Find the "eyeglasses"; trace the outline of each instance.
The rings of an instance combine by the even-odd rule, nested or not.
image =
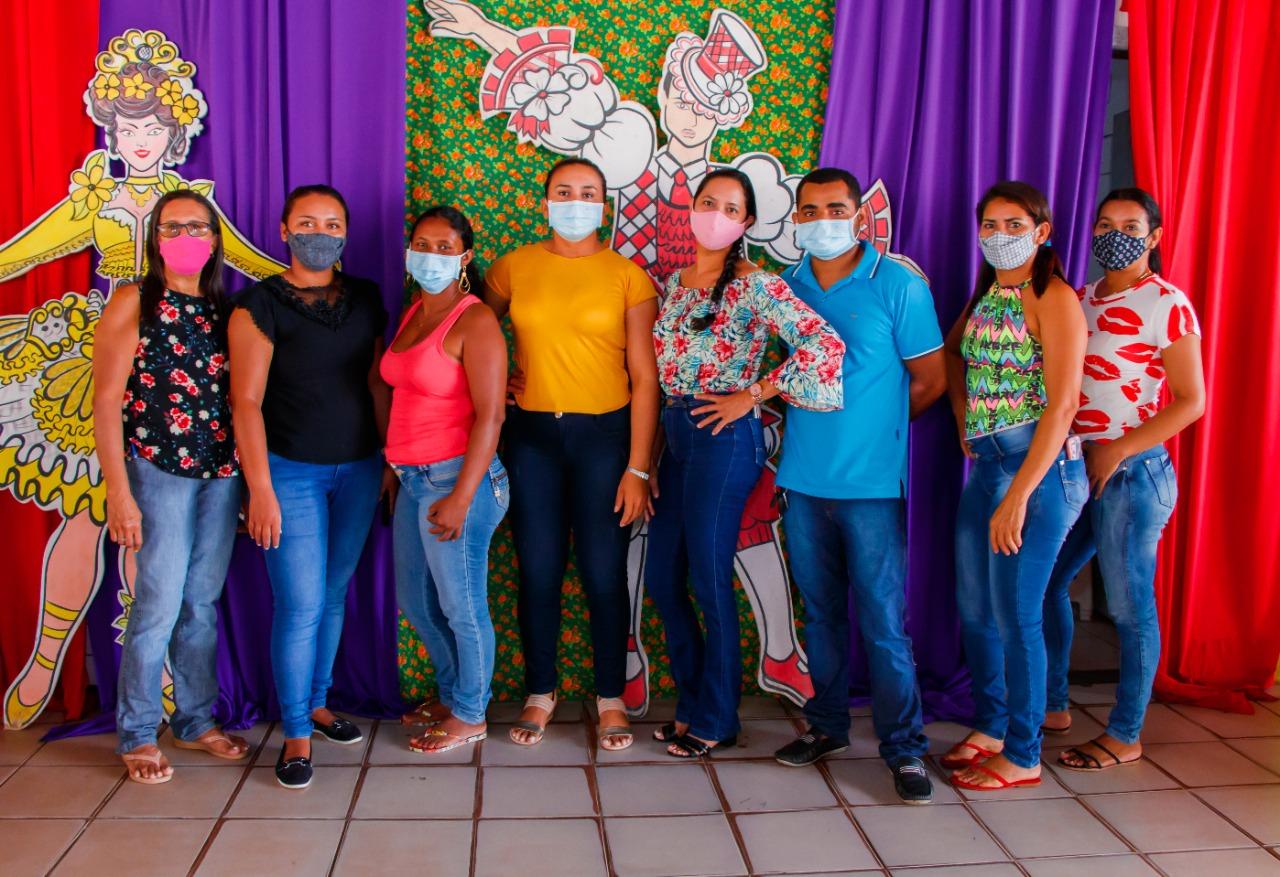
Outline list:
[[[169,221],[158,224],[157,230],[160,235],[167,238],[177,237],[184,228],[191,237],[203,237],[211,233],[211,224],[203,221],[191,221],[184,223]]]

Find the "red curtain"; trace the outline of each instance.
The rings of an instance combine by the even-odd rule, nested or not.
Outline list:
[[[1280,209],[1280,117],[1275,90],[1280,83],[1280,56],[1273,39],[1280,30],[1280,9],[1267,0],[1128,0],[1132,123],[1137,182],[1153,193],[1164,211],[1165,275],[1189,294],[1201,317],[1208,406],[1203,420],[1171,443],[1180,489],[1178,509],[1164,536],[1156,584],[1165,643],[1155,689],[1160,698],[1239,712],[1253,712],[1250,702],[1273,683],[1280,649],[1280,529],[1275,497],[1280,486]]]
[[[0,5],[0,113],[6,133],[0,141],[0,241],[8,240],[67,194],[70,174],[94,147],[95,127],[85,112],[83,94],[93,72],[93,60],[98,50],[98,0],[64,0],[55,4],[38,0],[13,0]],[[0,491],[0,531],[4,550],[0,558],[0,693],[24,666],[40,627],[40,580],[45,542],[61,520],[59,516],[13,500],[8,491]],[[86,291],[92,274],[88,253],[63,258],[0,285],[0,314],[22,314],[41,302],[69,291]],[[83,630],[71,644],[62,669],[60,706],[73,718],[83,709],[85,683]]]

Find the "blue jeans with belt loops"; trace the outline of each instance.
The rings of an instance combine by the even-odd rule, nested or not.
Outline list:
[[[1028,500],[1019,553],[1008,556],[991,550],[988,523],[1025,458],[1037,424],[1031,423],[972,439],[969,445],[976,456],[961,496],[956,530],[957,594],[963,646],[972,677],[975,711],[973,729],[1004,742],[1004,756],[1019,767],[1032,768],[1039,762],[1046,697],[1046,655],[1043,605],[1051,573],[1066,537],[1086,502],[1088,489],[1083,459],[1070,460],[1061,451]]]

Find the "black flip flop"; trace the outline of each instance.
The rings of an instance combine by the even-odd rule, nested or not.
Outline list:
[[[666,750],[669,756],[680,759],[691,759],[709,756],[716,750],[723,748],[730,748],[737,745],[737,735],[710,744],[686,734],[677,737],[670,741],[684,751],[685,754],[679,754]]]
[[[1102,744],[1095,740],[1083,745],[1092,745],[1113,759],[1112,763],[1104,764],[1096,756],[1084,751],[1079,747],[1073,747],[1062,752],[1058,759],[1058,764],[1065,769],[1081,772],[1094,772],[1135,763],[1141,760],[1141,755],[1131,759],[1122,760]],[[1081,765],[1074,765],[1066,763],[1063,759],[1073,755],[1085,763]]]

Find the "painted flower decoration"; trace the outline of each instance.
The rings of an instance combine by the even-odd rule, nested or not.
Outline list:
[[[175,119],[182,125],[188,125],[195,121],[200,115],[200,104],[194,96],[186,94],[172,104],[171,110]]]
[[[119,96],[120,92],[121,81],[118,75],[114,73],[100,73],[94,80],[93,86],[96,97],[101,100],[114,100]]]
[[[116,185],[115,180],[105,174],[105,162],[100,152],[91,157],[83,168],[73,172],[71,176],[72,187],[69,194],[73,207],[73,215],[78,218],[96,211],[110,199]]]
[[[175,80],[170,78],[161,83],[157,89],[157,93],[163,105],[168,106],[172,106],[180,101],[183,96],[182,86]]]
[[[519,104],[523,114],[539,121],[546,121],[552,116],[563,112],[570,100],[568,93],[569,83],[563,74],[545,69],[535,69],[529,71],[522,81],[512,86],[511,95],[515,102]]]
[[[145,80],[142,72],[138,72],[126,78],[123,83],[124,87],[124,95],[128,98],[145,98],[147,94],[154,86]]]
[[[748,98],[745,80],[736,74],[729,72],[722,72],[716,74],[711,80],[708,96],[717,112],[730,115],[735,115],[744,111],[748,105]]]

